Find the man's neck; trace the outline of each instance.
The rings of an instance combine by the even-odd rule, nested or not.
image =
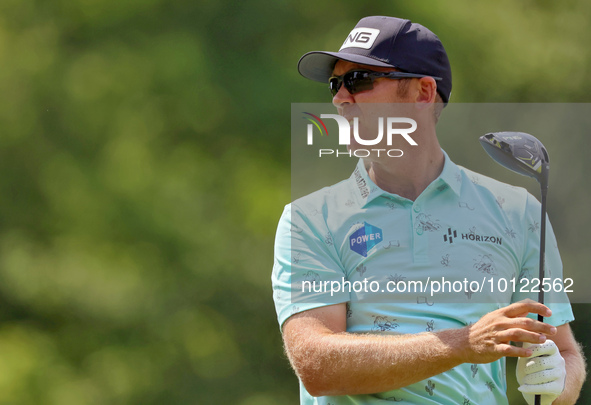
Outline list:
[[[373,182],[384,191],[395,194],[413,201],[425,190],[427,186],[441,174],[444,164],[444,155],[437,141],[428,145],[422,144],[418,152],[406,151],[403,157],[399,158],[392,158],[376,160],[369,162],[368,173]]]

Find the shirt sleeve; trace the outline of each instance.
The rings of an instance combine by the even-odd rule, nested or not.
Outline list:
[[[524,221],[524,228],[525,239],[521,270],[518,280],[516,291],[513,295],[512,303],[528,298],[537,301],[539,289],[544,289],[544,304],[552,310],[552,316],[543,320],[548,323],[557,326],[573,321],[574,317],[568,297],[564,290],[570,286],[564,282],[562,261],[559,252],[556,238],[549,219],[546,219],[546,236],[544,280],[538,281],[539,273],[541,218],[541,204],[528,192]],[[538,315],[530,314],[529,316],[535,319]]]
[[[291,204],[286,206],[280,219],[276,235],[274,252],[275,256],[272,275],[273,296],[280,327],[291,315],[311,309],[350,301],[349,293],[341,291],[331,293],[331,283],[334,282],[340,285],[346,277],[331,235],[326,224],[321,209],[313,209],[304,210]]]

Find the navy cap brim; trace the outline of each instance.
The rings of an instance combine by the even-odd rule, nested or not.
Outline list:
[[[334,75],[332,73],[337,60],[342,60],[354,63],[379,67],[396,67],[392,65],[366,56],[349,53],[339,52],[313,51],[305,54],[301,57],[298,63],[298,70],[301,75],[311,80],[319,82],[327,83],[329,78]]]

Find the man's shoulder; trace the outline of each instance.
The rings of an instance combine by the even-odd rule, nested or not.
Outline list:
[[[355,198],[352,186],[351,179],[347,178],[335,184],[323,188],[301,197],[295,200],[291,203],[292,209],[304,211],[318,210],[322,208],[326,208],[331,209],[336,207],[343,200],[351,200]]]
[[[463,182],[462,193],[474,193],[483,199],[493,199],[502,208],[506,210],[511,208],[521,211],[525,210],[527,205],[538,201],[525,188],[516,186],[503,182],[466,168],[462,166],[457,166],[460,170]]]
[[[474,185],[483,190],[488,190],[495,193],[501,192],[514,195],[516,197],[526,197],[528,193],[526,189],[522,187],[511,185],[474,171],[462,166],[458,165],[463,178],[463,179],[468,180]]]

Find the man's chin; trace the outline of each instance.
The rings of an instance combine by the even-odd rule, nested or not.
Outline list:
[[[358,149],[359,149],[359,145],[357,144],[350,144],[348,145],[347,146],[347,150],[351,152],[353,152]]]

